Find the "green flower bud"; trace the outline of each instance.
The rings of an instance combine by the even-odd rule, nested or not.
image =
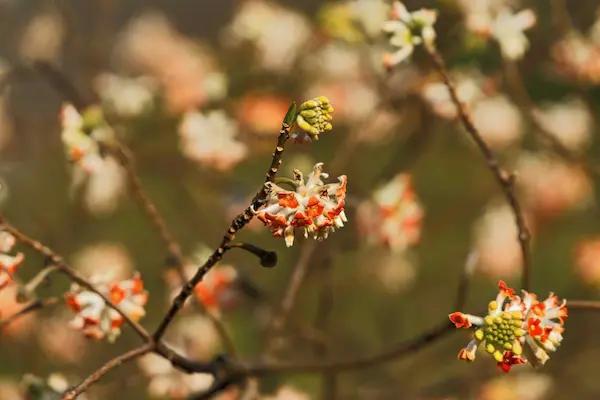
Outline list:
[[[318,140],[318,135],[333,128],[331,123],[332,119],[332,114],[334,110],[329,101],[329,99],[323,96],[320,96],[307,101],[301,104],[296,120],[299,127],[310,134],[314,140]]]

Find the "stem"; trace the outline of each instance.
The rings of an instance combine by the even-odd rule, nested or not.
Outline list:
[[[135,359],[152,351],[153,347],[153,343],[148,343],[140,347],[125,353],[109,361],[74,388],[65,393],[61,400],[73,400],[88,389],[91,385],[98,381],[109,372],[127,362]]]
[[[459,99],[455,87],[450,78],[442,57],[434,48],[426,47],[428,53],[437,71],[441,76],[450,93],[451,99],[458,111],[459,118],[466,130],[478,147],[484,157],[491,172],[494,176],[513,212],[518,231],[518,239],[521,249],[523,263],[522,268],[522,288],[529,291],[531,280],[531,257],[529,248],[530,234],[526,225],[521,206],[514,192],[514,184],[515,178],[513,174],[508,174],[502,170],[496,157],[482,137],[478,130],[474,125],[470,115],[463,103]]]

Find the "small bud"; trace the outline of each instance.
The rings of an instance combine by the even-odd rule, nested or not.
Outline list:
[[[332,130],[333,126],[330,122],[333,118],[331,114],[335,111],[330,104],[329,99],[323,96],[320,96],[307,101],[301,104],[299,113],[296,118],[296,121],[299,127],[311,135],[314,140],[318,140],[318,135],[323,132]]]

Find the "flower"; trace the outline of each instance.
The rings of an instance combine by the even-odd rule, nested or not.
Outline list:
[[[241,124],[246,127],[258,135],[265,135],[276,136],[281,126],[283,116],[287,113],[291,100],[283,96],[253,93],[244,95],[239,104],[237,116]]]
[[[253,0],[243,2],[231,23],[224,32],[225,45],[237,46],[250,42],[256,48],[260,66],[267,70],[280,73],[286,72],[292,68],[296,59],[303,55],[301,49],[310,37],[311,33],[311,26],[306,17],[298,12],[270,1]]]
[[[231,265],[223,264],[219,264],[208,273],[194,288],[194,294],[196,298],[209,312],[218,313],[221,309],[231,305],[236,298],[234,287],[238,277],[237,270]],[[190,258],[190,262],[184,268],[184,273],[187,280],[191,279],[194,275],[197,269],[197,265],[203,264],[212,254],[212,250],[203,244],[198,246],[197,250]],[[172,269],[165,274],[165,279],[168,285],[171,289],[169,300],[171,302],[179,292],[181,288],[181,281],[179,272]]]
[[[70,328],[68,322],[70,316],[66,310],[61,310],[61,313],[39,322],[46,328],[36,330],[37,341],[41,349],[48,358],[62,364],[77,365],[81,363],[87,352],[89,343],[85,338],[76,331]]]
[[[437,19],[437,11],[426,9],[422,9],[409,13],[405,6],[402,2],[397,1],[393,3],[392,12],[392,20],[386,21],[383,26],[383,31],[390,35],[390,44],[399,49],[393,53],[386,53],[384,56],[384,66],[389,69],[407,59],[413,52],[416,45],[423,44],[428,47],[433,47],[436,36],[436,33],[433,27]]]
[[[4,231],[0,231],[0,290],[9,284],[14,281],[13,275],[24,260],[24,254],[20,252],[13,256],[6,254],[11,251],[16,242],[16,240],[11,233]]]
[[[491,148],[504,148],[509,146],[522,137],[523,133],[523,124],[521,112],[505,95],[500,94],[481,100],[474,105],[472,112],[473,123],[480,133],[482,137]]]
[[[279,388],[275,394],[271,396],[261,396],[260,399],[263,400],[308,400],[311,398],[307,394],[291,386],[286,385]]]
[[[536,14],[530,9],[523,10],[515,14],[508,8],[503,8],[498,14],[491,26],[491,34],[499,43],[503,56],[513,60],[522,58],[529,46],[529,41],[523,32],[534,26],[536,22]]]
[[[305,238],[311,233],[316,240],[322,240],[328,237],[329,232],[343,226],[343,222],[348,222],[344,210],[347,181],[346,175],[338,176],[339,183],[325,185],[321,179],[329,176],[322,169],[323,163],[317,163],[305,181],[302,174],[298,169],[294,170],[294,179],[284,181],[294,187],[292,191],[284,189],[272,182],[264,183],[268,190],[266,207],[256,213],[258,219],[271,228],[275,237],[285,237],[286,247],[293,246],[295,228],[304,228]]]
[[[204,106],[208,102],[222,99],[227,91],[227,79],[219,68],[216,58],[209,46],[190,39],[180,33],[163,13],[155,11],[148,11],[131,20],[121,35],[117,51],[118,58],[129,68],[146,73],[157,81],[164,91],[164,97],[169,111],[175,113],[183,112]]]
[[[125,247],[118,243],[108,242],[99,242],[94,244],[86,246],[73,255],[71,265],[81,274],[87,276],[92,276],[98,274],[105,273],[105,279],[114,280],[124,280],[132,274],[133,270],[133,263],[131,258]]]
[[[505,281],[498,281],[499,292],[496,298],[488,304],[488,314],[484,317],[477,316],[455,312],[449,315],[450,321],[458,328],[474,328],[474,337],[467,346],[459,352],[458,358],[467,361],[474,361],[477,348],[482,345],[488,353],[493,356],[502,371],[509,372],[512,366],[529,362],[534,367],[544,364],[549,358],[548,352],[555,352],[562,342],[564,329],[564,322],[568,315],[565,299],[560,304],[557,296],[552,293],[542,302],[538,301],[536,295],[522,290],[523,297],[516,296],[514,290],[506,286]]]
[[[382,24],[385,20],[389,12],[389,6],[386,1],[378,0],[355,0],[346,2],[326,3],[320,8],[317,16],[321,29],[331,37],[352,44],[363,42],[366,36],[373,38],[379,34]]]
[[[579,83],[590,84],[594,85],[600,83],[600,40],[595,43],[588,37],[576,31],[572,31],[552,47],[552,56],[555,62],[555,68],[558,73],[569,78],[573,79]]]
[[[132,117],[140,114],[150,106],[154,100],[156,89],[156,84],[152,78],[146,77],[130,78],[109,73],[105,73],[96,78],[94,83],[104,102],[120,115],[127,117]]]
[[[473,228],[474,244],[474,248],[477,252],[478,256],[477,268],[486,275],[495,278],[514,276],[520,269],[522,262],[521,248],[517,240],[518,232],[514,219],[514,215],[509,205],[504,202],[500,202],[492,201],[486,208],[485,212],[475,223]],[[528,221],[528,214],[524,216]],[[529,223],[529,229],[533,228]]]
[[[581,99],[569,99],[560,103],[553,103],[545,104],[537,110],[534,110],[534,114],[539,124],[548,132],[552,135],[565,147],[570,150],[577,151],[581,151],[589,142],[591,138],[591,132],[593,124],[593,118],[585,104]]]
[[[424,213],[414,190],[412,182],[412,175],[402,173],[397,175],[389,182],[376,190],[371,200],[360,205],[358,210],[359,228],[370,243],[378,243],[389,248],[396,253],[404,252],[408,247],[416,244],[420,240],[422,223]]]
[[[525,204],[537,218],[550,218],[560,214],[565,211],[588,206],[593,200],[593,187],[588,175],[580,166],[572,165],[557,157],[531,153],[523,153],[517,161],[516,170],[519,171],[518,188],[523,194]]]
[[[248,151],[245,144],[234,139],[238,129],[236,122],[232,120],[221,110],[214,110],[207,113],[202,113],[195,111],[186,112],[179,126],[180,146],[185,156],[199,163],[210,166],[222,171],[228,170],[243,160],[247,155]]]
[[[311,139],[318,140],[321,133],[332,130],[332,114],[334,110],[328,98],[324,96],[318,96],[301,104],[296,119],[298,126],[302,129],[307,132]]]
[[[509,59],[514,60],[521,59],[525,53],[529,46],[529,42],[524,32],[534,26],[536,22],[536,14],[530,9],[526,9],[515,13],[508,7],[503,5],[499,7],[484,7],[476,12],[468,14],[468,21],[467,26],[476,33],[486,38],[491,36],[498,42],[503,56]]]
[[[497,376],[484,384],[480,389],[477,399],[482,400],[512,399],[527,400],[542,400],[548,398],[553,389],[553,381],[550,376],[532,372],[522,372],[517,374],[503,375]]]
[[[65,295],[66,305],[77,314],[70,324],[75,328],[82,331],[85,336],[99,340],[106,336],[110,342],[114,341],[120,333],[120,328],[124,322],[123,317],[114,309],[108,306],[102,297],[95,293],[76,284],[72,284],[71,291]],[[145,314],[144,306],[147,302],[148,294],[143,288],[143,283],[138,273],[132,279],[119,282],[111,282],[104,277],[98,275],[91,277],[90,282],[125,314],[134,321],[140,320]]]
[[[88,172],[96,169],[100,165],[102,160],[99,145],[96,139],[105,135],[103,131],[109,129],[102,122],[102,118],[100,109],[94,106],[84,110],[82,114],[71,104],[67,103],[62,106],[60,116],[62,128],[61,137],[69,160]]]
[[[580,276],[587,284],[596,285],[600,285],[600,236],[596,236],[587,238],[579,242],[574,249],[574,259],[577,272]]]
[[[1,329],[0,334],[3,337],[10,337],[11,340],[16,341],[28,341],[33,333],[37,331],[36,327],[39,314],[37,313],[27,313]],[[17,297],[19,294],[19,286],[13,282],[0,291],[0,316],[2,319],[6,318],[15,313],[20,312],[23,308],[24,304],[18,302]]]

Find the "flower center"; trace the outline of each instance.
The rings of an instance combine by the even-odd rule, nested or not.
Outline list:
[[[486,340],[485,348],[488,353],[493,354],[494,358],[499,362],[503,361],[505,351],[510,351],[517,355],[522,354],[522,348],[518,338],[522,337],[526,332],[522,329],[523,321],[521,312],[508,312],[504,311],[494,315],[487,315],[484,319],[484,326],[475,332],[475,337],[479,340]],[[496,304],[490,304],[490,312],[497,308]]]

